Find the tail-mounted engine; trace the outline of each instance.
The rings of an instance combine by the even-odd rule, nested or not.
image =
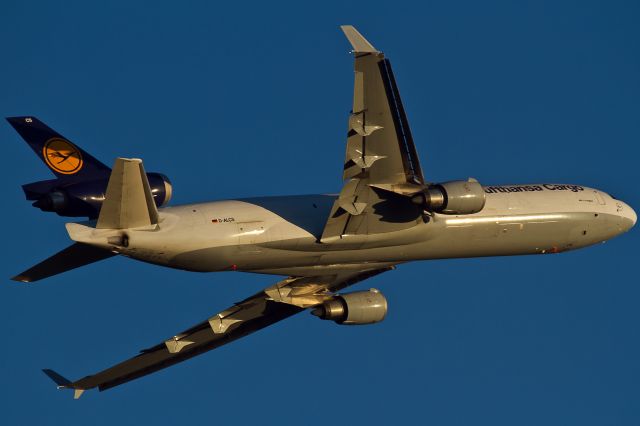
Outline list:
[[[54,212],[61,216],[74,217],[83,217],[96,218],[99,214],[106,191],[109,175],[103,178],[92,180],[74,180],[56,179],[31,183],[22,186],[27,199],[34,201],[33,206],[48,212]],[[161,207],[169,203],[172,195],[172,186],[170,181],[165,175],[158,173],[146,173],[156,206]]]
[[[410,197],[413,203],[423,206],[426,210],[438,213],[454,215],[462,215],[476,213],[482,210],[485,204],[486,198],[485,193],[480,183],[473,179],[466,181],[452,181],[429,186],[420,192]]]
[[[376,323],[381,321],[385,318],[387,311],[387,302],[385,297],[376,289],[371,289],[368,291],[352,292],[339,295],[317,307],[311,313],[323,320],[332,320],[339,324],[350,325],[360,325]]]

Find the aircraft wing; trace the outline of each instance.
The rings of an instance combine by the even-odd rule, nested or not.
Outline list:
[[[236,340],[309,308],[320,304],[332,297],[334,292],[392,268],[388,267],[376,269],[364,266],[361,271],[340,272],[312,277],[290,277],[218,313],[206,320],[190,328],[167,339],[163,342],[144,350],[134,357],[93,375],[71,382],[52,370],[42,370],[62,388],[75,389],[75,398],[79,398],[84,390],[97,388],[102,391],[138,378],[183,361]]]
[[[333,208],[321,239],[322,243],[330,243],[340,239],[345,235],[381,233],[400,230],[413,226],[421,213],[421,209],[411,204],[408,198],[397,196],[401,192],[418,192],[425,183],[418,156],[390,63],[383,53],[377,50],[352,26],[341,26],[352,46],[355,63],[355,70],[353,103],[348,122],[347,144],[343,176],[345,183]]]

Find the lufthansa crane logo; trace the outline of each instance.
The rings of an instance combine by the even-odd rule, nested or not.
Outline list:
[[[62,174],[74,174],[81,170],[83,163],[81,152],[77,147],[68,141],[60,138],[52,138],[45,143],[43,149],[43,156],[48,166],[55,171]]]

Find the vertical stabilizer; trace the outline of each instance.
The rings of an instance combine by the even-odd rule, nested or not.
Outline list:
[[[62,135],[49,127],[33,116],[22,116],[20,117],[8,117],[7,121],[16,130],[32,149],[35,153],[52,172],[58,178],[72,179],[73,178],[86,180],[106,177],[110,171],[108,167],[78,146],[74,144]]]
[[[105,197],[98,219],[96,229],[119,229],[136,228],[154,225],[158,223],[158,212],[152,196],[148,180],[141,159],[116,158],[110,177]]]

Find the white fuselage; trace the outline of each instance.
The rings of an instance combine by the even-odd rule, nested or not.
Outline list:
[[[106,247],[132,258],[169,267],[202,272],[236,270],[289,275],[313,274],[317,267],[341,269],[365,263],[385,266],[414,260],[507,255],[555,253],[587,246],[610,239],[630,229],[636,222],[636,214],[628,205],[598,190],[574,185],[533,184],[485,187],[486,205],[480,213],[466,215],[424,214],[413,226],[401,231],[366,235],[346,235],[339,241],[329,244],[317,242],[336,196],[321,195],[273,197],[220,201],[161,208],[158,228],[153,230],[126,230],[126,247],[112,244],[108,234],[93,232],[91,237],[73,238]]]

